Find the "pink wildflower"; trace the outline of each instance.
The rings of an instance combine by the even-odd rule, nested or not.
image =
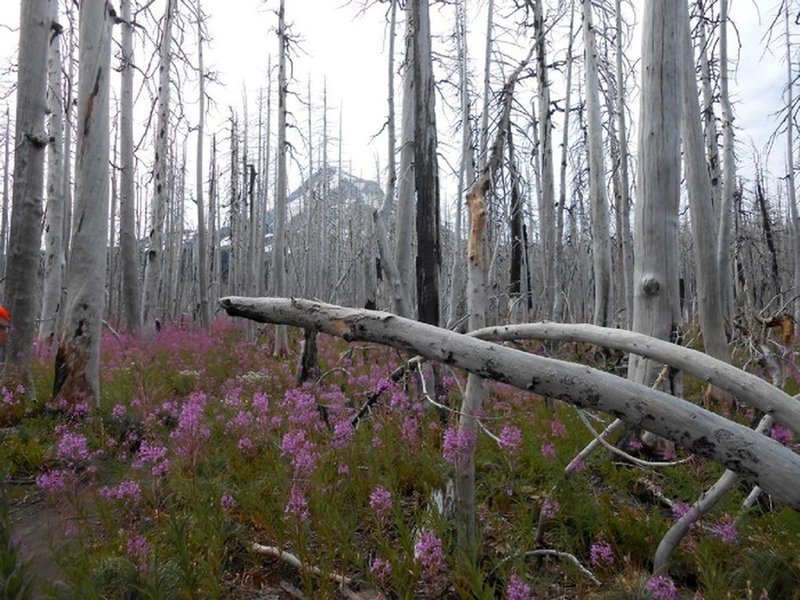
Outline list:
[[[606,542],[601,540],[601,541],[594,543],[590,548],[590,562],[593,566],[604,565],[610,565],[614,563],[613,548]]]
[[[533,600],[535,597],[529,585],[528,585],[520,578],[515,574],[510,577],[506,590],[506,600]]]
[[[377,486],[370,495],[369,506],[374,512],[379,521],[383,522],[386,517],[393,507],[393,502],[391,492],[383,486]]]
[[[676,586],[672,579],[666,576],[656,576],[650,578],[646,584],[646,589],[652,596],[653,600],[679,600],[679,595]]]
[[[521,449],[523,440],[522,439],[522,432],[517,426],[505,425],[502,430],[499,437],[501,446],[509,450],[510,452],[515,453]]]
[[[460,431],[456,428],[452,427],[448,427],[445,431],[443,437],[443,457],[450,463],[455,464],[459,461],[467,456],[473,451],[476,441],[476,436],[474,432],[464,431]]]

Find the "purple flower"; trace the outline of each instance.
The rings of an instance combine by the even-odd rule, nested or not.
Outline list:
[[[656,576],[650,578],[646,584],[645,588],[649,592],[654,600],[679,600],[679,595],[676,586],[672,579],[666,576]]]
[[[695,522],[698,516],[695,508],[689,504],[681,502],[675,502],[671,508],[672,514],[674,519],[678,520],[683,518],[685,514],[691,524],[690,527],[694,528],[696,524]]]
[[[220,502],[221,508],[225,511],[231,511],[236,505],[236,501],[230,493],[226,492],[221,496]]]
[[[560,505],[556,500],[546,499],[542,506],[542,512],[546,518],[554,518],[560,509]]]
[[[284,512],[286,516],[294,517],[300,520],[305,520],[309,518],[310,514],[306,497],[299,485],[293,484],[290,490],[290,492]]]
[[[342,448],[346,446],[355,434],[355,430],[349,419],[344,419],[336,424],[334,428],[332,445],[336,448]]]
[[[391,575],[392,571],[391,563],[389,561],[379,558],[375,558],[370,565],[370,570],[376,577],[382,585],[386,586]]]
[[[164,475],[168,472],[170,463],[167,457],[167,448],[163,446],[150,445],[145,439],[141,443],[136,459],[130,465],[135,469],[141,469],[149,465],[151,466],[151,471],[154,476]]]
[[[515,574],[510,577],[506,590],[506,600],[533,600],[535,597],[529,585],[528,585],[520,578]]]
[[[307,438],[307,433],[303,430],[288,432],[283,436],[281,447],[281,455],[289,457],[296,475],[306,475],[313,471],[316,465],[318,458],[318,454],[316,450],[316,444]]]
[[[794,442],[794,437],[793,432],[788,428],[777,424],[772,427],[770,436],[776,441],[786,446],[790,446]]]
[[[393,502],[391,492],[383,486],[378,486],[371,492],[370,497],[369,506],[374,512],[378,520],[382,522],[393,508]]]
[[[59,442],[57,452],[57,457],[61,460],[69,464],[75,464],[87,461],[92,457],[89,451],[86,437],[80,434],[64,432]]]
[[[554,437],[562,437],[566,436],[567,431],[565,426],[558,420],[553,420],[551,423],[551,432]]]
[[[546,457],[551,458],[555,457],[556,451],[555,453],[555,448],[554,444],[548,442],[541,446],[541,451],[542,455]]]
[[[238,440],[237,446],[239,450],[243,453],[247,453],[252,452],[255,447],[252,441],[249,437],[243,437]]]
[[[139,571],[144,571],[146,568],[146,562],[150,549],[149,545],[145,537],[137,534],[130,537],[127,542],[126,547],[126,551],[129,557],[137,563]]]
[[[121,404],[116,404],[113,408],[111,414],[112,418],[118,421],[123,419],[126,413],[126,407]]]
[[[124,480],[115,487],[103,486],[98,489],[98,495],[106,499],[131,500],[129,501],[138,502],[142,496],[140,484],[134,480]]]
[[[606,565],[610,565],[614,563],[614,557],[612,547],[606,542],[601,540],[601,541],[594,543],[590,548],[590,562],[593,566]]]
[[[176,454],[194,466],[200,453],[205,447],[211,431],[206,424],[205,413],[205,406],[208,398],[204,392],[193,392],[186,400],[181,409],[177,427],[169,436],[176,442]]]
[[[737,543],[738,539],[738,535],[735,523],[728,515],[712,527],[712,535],[716,537],[726,544],[733,545]]]
[[[505,425],[502,430],[499,437],[501,446],[514,453],[518,452],[522,446],[522,431],[516,426]]]
[[[445,562],[441,539],[437,537],[435,533],[429,530],[423,530],[420,534],[418,539],[414,547],[414,557],[426,573],[433,575],[440,573],[446,570]]]
[[[58,469],[39,474],[36,478],[36,485],[44,492],[50,494],[65,491],[67,486],[71,481],[74,475],[70,470],[58,470]]]
[[[474,432],[466,431],[460,431],[456,428],[452,427],[448,427],[445,431],[443,437],[443,456],[448,462],[455,464],[460,460],[468,456],[473,451],[476,441],[476,436]]]

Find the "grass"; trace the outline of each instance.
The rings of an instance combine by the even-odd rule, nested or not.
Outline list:
[[[55,598],[246,598],[261,586],[276,587],[285,579],[309,597],[336,598],[338,584],[329,578],[298,570],[252,551],[252,542],[284,549],[324,572],[354,576],[353,587],[378,589],[389,597],[505,598],[511,581],[539,597],[651,598],[646,582],[656,544],[674,518],[660,497],[690,503],[722,470],[699,459],[655,472],[615,462],[606,451],[596,452],[576,474],[566,477],[562,468],[591,438],[569,405],[547,406],[547,402],[504,385],[492,384],[484,424],[497,436],[515,441],[502,445],[484,434],[477,440],[477,511],[481,545],[476,562],[469,562],[455,552],[453,523],[436,509],[431,495],[444,487],[454,467],[443,457],[443,436],[455,418],[419,404],[412,380],[408,389],[385,378],[402,362],[396,351],[371,345],[351,346],[323,335],[319,339],[322,375],[317,383],[294,385],[295,360],[271,357],[269,330],[248,343],[241,323],[218,321],[209,332],[169,326],[152,341],[107,338],[103,341],[102,400],[99,410],[58,413],[30,405],[20,389],[0,399],[0,421],[4,426],[0,473],[6,473],[12,504],[33,490],[65,514],[64,529],[50,534],[71,539],[58,556],[64,582],[48,589]],[[800,587],[800,514],[788,508],[762,501],[740,521],[735,541],[717,539],[713,527],[735,513],[749,488],[742,484],[687,537],[676,556],[670,573],[683,598],[758,598],[764,589],[771,598],[797,598]],[[525,555],[536,546],[537,522],[544,509],[543,546],[572,554],[603,583],[599,588],[569,562]],[[41,351],[34,371],[38,397],[45,399],[52,381],[51,357]],[[465,375],[443,371],[442,402],[457,408]],[[28,575],[7,530],[0,549],[4,578],[17,567]],[[353,431],[348,421],[376,389],[385,389],[370,416]],[[592,564],[592,546],[609,545],[605,558]],[[383,505],[375,500],[378,488],[389,493]],[[421,539],[438,540],[439,546],[420,548]]]

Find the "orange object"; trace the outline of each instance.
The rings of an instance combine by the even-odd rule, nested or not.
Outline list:
[[[8,322],[10,322],[11,318],[10,314],[6,308],[2,306],[0,306],[0,319],[2,319]]]

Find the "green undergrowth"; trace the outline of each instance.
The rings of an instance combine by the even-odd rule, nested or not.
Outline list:
[[[402,360],[395,351],[371,345],[348,346],[340,340],[319,336],[320,376],[299,388],[294,381],[296,358],[273,358],[269,328],[249,342],[240,324],[218,322],[210,332],[168,327],[152,341],[109,338],[104,341],[100,407],[46,406],[47,392],[52,386],[51,359],[42,352],[34,371],[38,405],[21,392],[0,408],[3,423],[0,473],[5,473],[13,502],[34,493],[64,516],[58,528],[41,535],[70,540],[57,555],[62,580],[38,583],[53,598],[249,598],[260,588],[277,588],[286,580],[312,598],[337,598],[339,584],[325,573],[352,576],[351,589],[375,589],[392,598],[498,598],[547,597],[628,599],[659,597],[648,590],[655,547],[675,519],[675,503],[691,503],[724,469],[697,457],[675,466],[644,470],[599,449],[573,474],[565,476],[564,467],[592,438],[572,408],[493,383],[482,422],[492,435],[481,433],[476,440],[476,515],[479,545],[475,559],[458,554],[453,519],[440,513],[436,501],[453,473],[455,415],[422,403],[414,379],[393,384],[387,378]],[[674,558],[669,573],[682,598],[797,598],[800,587],[800,514],[764,496],[734,528],[731,524],[750,488],[743,481],[687,535]],[[438,403],[458,408],[466,376],[441,368]],[[254,543],[287,551],[324,574],[297,569],[254,549]],[[529,555],[539,548],[571,554],[602,583],[598,587],[570,560]],[[375,390],[384,390],[355,431],[347,423]],[[0,540],[0,558],[25,567],[11,536]],[[595,365],[622,373],[618,357],[590,355]],[[699,399],[703,384],[686,376],[686,397]],[[586,360],[570,347],[561,347],[562,359]],[[599,413],[592,425],[600,431],[610,420]],[[748,415],[738,410],[733,417],[747,423]]]

